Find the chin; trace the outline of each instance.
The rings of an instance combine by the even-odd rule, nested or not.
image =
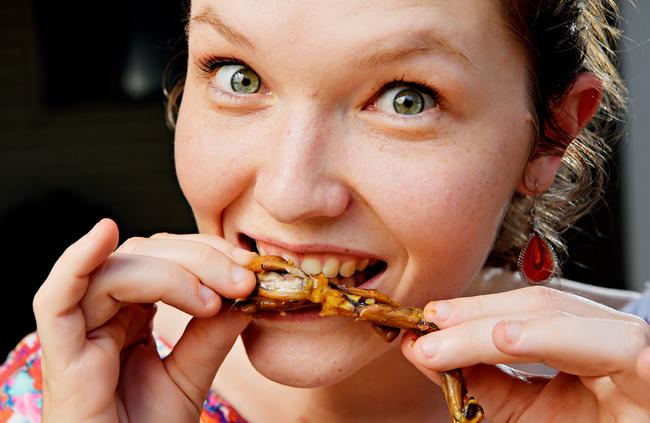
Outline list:
[[[349,318],[328,317],[315,320],[297,322],[259,319],[250,324],[241,336],[249,359],[257,371],[270,380],[285,385],[303,388],[325,387],[344,380],[393,347],[396,342],[389,344],[379,338],[369,324],[354,321]]]

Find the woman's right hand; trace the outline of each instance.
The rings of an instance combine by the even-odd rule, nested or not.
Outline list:
[[[250,317],[221,307],[221,296],[232,299],[247,296],[255,287],[255,275],[243,268],[255,255],[239,248],[216,236],[158,234],[150,238],[131,238],[116,250],[119,230],[113,221],[105,219],[63,253],[34,297],[33,305],[42,352],[43,392],[43,422],[146,422],[151,421],[198,422],[203,404],[215,374],[237,337],[250,321]],[[160,300],[194,316],[171,353],[163,361],[158,354],[152,335],[152,320],[155,313],[155,302]]]

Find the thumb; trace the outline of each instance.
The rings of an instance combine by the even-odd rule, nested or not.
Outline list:
[[[252,319],[249,315],[224,307],[217,315],[207,318],[194,317],[189,323],[172,351],[164,360],[165,366],[170,376],[199,409],[201,409],[207,393],[218,370],[239,335],[246,327]]]

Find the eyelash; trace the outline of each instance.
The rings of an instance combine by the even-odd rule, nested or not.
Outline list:
[[[429,86],[426,82],[414,80],[405,81],[403,74],[402,77],[393,79],[393,80],[383,84],[376,90],[374,95],[365,107],[374,105],[379,97],[387,90],[400,86],[406,86],[414,88],[426,94],[431,96],[434,102],[438,107],[444,98],[439,91],[434,88]],[[198,69],[203,77],[209,77],[222,66],[235,65],[240,65],[245,66],[251,69],[246,63],[233,57],[206,56],[198,59],[197,64]]]
[[[405,80],[404,74],[402,77],[393,79],[393,80],[383,84],[379,88],[375,90],[376,94],[370,100],[365,107],[372,106],[374,105],[379,97],[392,88],[403,86],[414,88],[430,96],[433,100],[437,108],[444,99],[438,90],[432,87],[427,83],[423,81],[413,80]]]
[[[247,64],[233,57],[229,58],[220,57],[214,56],[207,56],[198,59],[197,63],[197,67],[203,76],[209,76],[219,68],[223,66],[234,65],[241,65],[249,67]]]

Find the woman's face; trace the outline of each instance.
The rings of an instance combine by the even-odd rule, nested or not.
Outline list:
[[[264,1],[193,0],[190,26],[188,75],[176,131],[176,165],[180,184],[193,210],[200,232],[221,235],[235,244],[255,239],[263,252],[287,255],[310,269],[326,266],[328,271],[347,274],[368,259],[385,263],[386,269],[367,284],[409,305],[423,306],[427,301],[457,296],[483,267],[510,199],[521,180],[529,153],[531,132],[524,52],[505,28],[495,1],[454,0]],[[274,380],[297,386],[322,386],[340,380],[392,347],[379,339],[368,325],[341,318],[256,319],[243,334],[250,360],[261,373]]]

